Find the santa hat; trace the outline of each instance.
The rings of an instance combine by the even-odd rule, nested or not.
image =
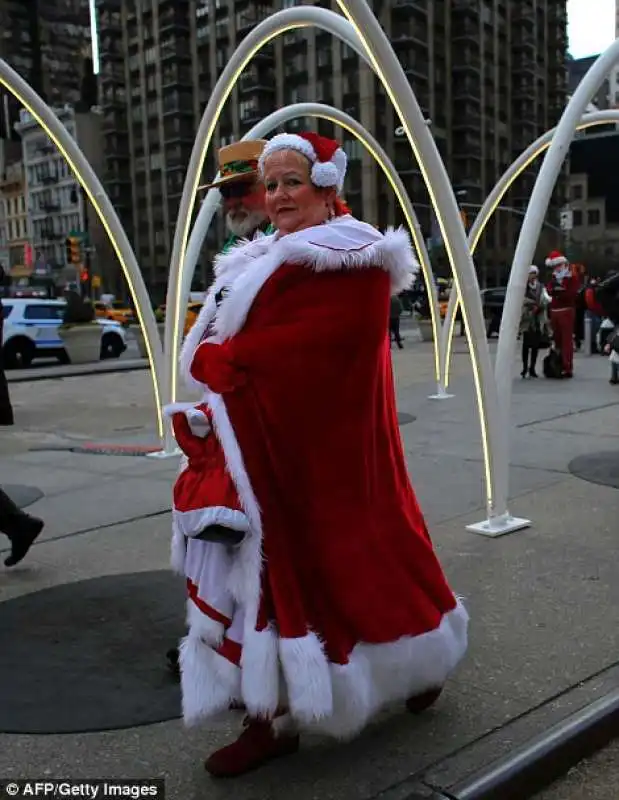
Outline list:
[[[321,188],[336,187],[339,193],[343,187],[347,165],[347,156],[337,141],[311,132],[305,132],[298,134],[283,133],[274,136],[266,145],[259,159],[259,171],[264,176],[264,165],[267,158],[276,151],[291,149],[299,152],[306,156],[312,165],[310,175],[312,183]]]
[[[533,264],[532,264],[529,269],[529,274],[533,274],[537,276],[539,274],[539,270],[537,266]]]
[[[545,262],[546,266],[554,268],[562,265],[566,265],[569,263],[567,259],[563,254],[556,250],[551,252]]]

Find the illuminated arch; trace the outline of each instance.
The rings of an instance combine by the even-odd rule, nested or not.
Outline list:
[[[318,7],[300,7],[278,12],[255,27],[237,48],[216,84],[200,124],[185,181],[174,240],[170,273],[173,279],[168,288],[167,308],[173,310],[173,315],[166,320],[166,338],[168,355],[179,353],[180,337],[176,323],[181,314],[179,275],[185,258],[195,197],[207,150],[224,104],[238,78],[255,53],[278,34],[287,30],[314,25],[329,31],[359,51],[359,41],[373,69],[391,99],[424,178],[445,244],[457,290],[464,299],[464,314],[472,362],[481,433],[488,516],[494,526],[504,529],[515,523],[506,510],[506,498],[496,493],[494,461],[501,458],[497,394],[493,377],[476,272],[469,251],[456,199],[444,165],[404,72],[383,30],[364,0],[337,1],[350,23],[338,15]],[[165,401],[172,402],[175,398],[177,358],[169,358],[166,363]]]
[[[438,298],[430,261],[415,211],[400,177],[381,145],[365,129],[358,121],[339,109],[319,103],[299,103],[274,112],[254,126],[242,139],[259,139],[293,119],[303,117],[314,117],[329,121],[345,129],[361,143],[382,169],[396,196],[408,224],[427,286],[432,290],[431,301],[434,307],[434,318],[438,321],[440,317]],[[220,200],[220,192],[214,187],[208,191],[190,235],[184,262],[181,266],[179,295],[181,309],[187,303],[194,271],[203,243]],[[434,339],[435,368],[438,383],[439,377],[438,342],[437,335]],[[175,322],[179,327],[178,340],[184,321],[182,317]],[[165,358],[177,357],[165,347]]]
[[[546,132],[528,147],[505,171],[480,209],[468,234],[469,250],[474,254],[483,233],[490,219],[499,206],[503,198],[517,178],[541,155],[548,149],[556,130],[555,127]],[[456,316],[459,304],[458,292],[452,292],[449,301],[441,334],[440,353],[440,362],[443,368],[441,375],[442,381],[446,388],[449,384],[452,348]],[[585,114],[575,129],[579,131],[592,127],[619,122],[619,108]]]
[[[134,253],[114,208],[94,171],[75,141],[47,104],[38,95],[5,61],[0,59],[0,82],[34,118],[57,148],[64,158],[88,197],[100,220],[113,247],[125,275],[144,337],[150,367],[156,411],[158,431],[161,438],[165,436],[160,391],[163,368],[163,351],[154,315],[144,281]]]

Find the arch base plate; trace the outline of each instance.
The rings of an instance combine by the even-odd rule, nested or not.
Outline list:
[[[466,526],[466,530],[472,533],[488,537],[495,538],[529,528],[532,524],[531,520],[524,518],[514,517],[508,513],[496,517],[492,517],[484,521]]]

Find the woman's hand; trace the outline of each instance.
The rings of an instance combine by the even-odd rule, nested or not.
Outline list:
[[[200,345],[196,351],[190,369],[191,375],[198,381],[206,385],[217,394],[229,393],[246,383],[247,375],[232,359],[227,345],[222,345],[205,342]]]

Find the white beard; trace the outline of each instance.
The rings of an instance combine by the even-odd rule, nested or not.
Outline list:
[[[233,235],[245,238],[250,238],[259,227],[266,221],[267,217],[265,213],[261,211],[248,212],[245,216],[240,216],[236,220],[230,212],[226,215],[226,224],[228,229]]]

